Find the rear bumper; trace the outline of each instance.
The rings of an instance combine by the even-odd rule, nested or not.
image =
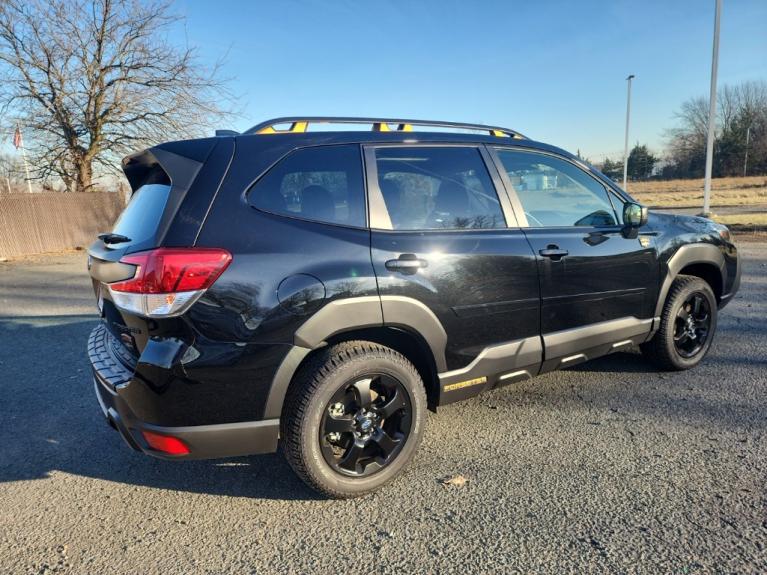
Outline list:
[[[142,421],[136,417],[122,394],[130,385],[133,374],[111,353],[106,329],[100,325],[95,328],[89,338],[88,351],[92,366],[95,392],[102,411],[108,423],[117,430],[132,449],[163,459],[206,459],[275,452],[277,448],[279,433],[279,419],[207,425],[183,426],[159,426]],[[144,439],[141,431],[148,431],[177,438],[183,441],[191,453],[184,455],[169,455],[151,448]]]

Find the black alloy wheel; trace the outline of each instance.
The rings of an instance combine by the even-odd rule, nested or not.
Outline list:
[[[711,310],[709,302],[705,295],[700,292],[692,292],[685,300],[676,314],[674,330],[674,344],[679,355],[685,358],[692,358],[703,349],[710,333],[711,321]]]
[[[386,346],[368,341],[354,340],[331,345],[319,350],[300,368],[287,393],[281,419],[281,445],[289,464],[307,485],[332,498],[356,497],[374,491],[397,477],[414,457],[424,433],[426,421],[427,402],[424,383],[417,369],[404,355]]]
[[[412,421],[412,406],[406,390],[401,382],[392,376],[383,374],[369,374],[342,385],[327,404],[320,429],[321,450],[326,462],[337,472],[358,477],[368,476],[381,470],[396,458],[409,435]]]
[[[703,278],[680,274],[673,282],[664,303],[657,331],[650,340],[640,345],[643,354],[658,367],[665,370],[685,370],[694,367],[706,356],[712,344],[717,326],[717,299],[711,287]]]

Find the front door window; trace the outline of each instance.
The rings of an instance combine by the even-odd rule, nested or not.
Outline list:
[[[614,226],[619,222],[604,186],[596,180],[571,163],[550,155],[518,150],[499,149],[498,154],[512,186],[522,205],[529,227]]]

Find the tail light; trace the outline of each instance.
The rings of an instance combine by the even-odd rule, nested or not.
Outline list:
[[[231,262],[232,256],[228,251],[216,248],[159,248],[153,250],[131,254],[122,258],[119,262],[136,266],[136,271],[133,278],[107,285],[115,305],[122,310],[149,317],[166,317],[178,315],[187,310],[218,278]]]

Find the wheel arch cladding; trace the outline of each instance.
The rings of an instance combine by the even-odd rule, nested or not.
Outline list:
[[[435,410],[438,403],[440,388],[436,365],[431,349],[421,335],[408,328],[389,326],[366,328],[339,333],[328,341],[328,346],[354,340],[361,340],[379,344],[397,351],[412,363],[421,377],[426,392],[429,408]]]
[[[405,328],[419,335],[426,343],[431,351],[438,371],[446,371],[445,349],[447,341],[447,335],[440,321],[428,307],[418,300],[400,296],[366,296],[331,301],[305,322],[295,333],[293,344],[310,349],[315,349],[330,338],[343,332],[357,329],[388,326]]]
[[[678,275],[686,275],[698,277],[708,283],[715,295],[717,302],[720,302],[723,291],[723,279],[721,270],[715,264],[706,262],[690,264],[681,269]]]
[[[445,349],[447,341],[447,335],[442,325],[432,311],[422,303],[411,298],[396,296],[366,296],[331,301],[313,315],[295,332],[293,348],[283,360],[272,382],[264,414],[265,418],[280,417],[285,396],[292,379],[313,351],[330,344],[353,339],[367,339],[395,349],[407,357],[415,365],[424,381],[430,406],[436,405],[431,401],[438,396],[438,380],[436,374],[446,369]]]
[[[718,300],[721,295],[726,278],[726,264],[721,249],[712,244],[699,243],[681,246],[667,262],[668,270],[660,289],[658,301],[656,305],[655,316],[659,317],[662,312],[663,307],[674,279],[681,274],[695,275],[710,284]],[[717,286],[711,284],[712,281],[716,282],[720,290],[717,294]]]

